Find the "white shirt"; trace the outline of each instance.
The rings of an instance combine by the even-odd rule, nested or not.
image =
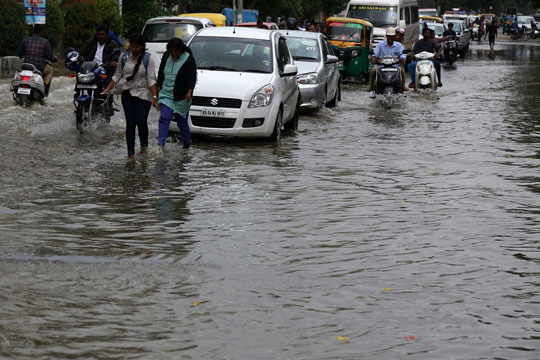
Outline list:
[[[97,47],[94,59],[93,60],[100,64],[104,61],[102,61],[103,56],[103,52],[105,44],[100,44],[98,41],[97,43]]]

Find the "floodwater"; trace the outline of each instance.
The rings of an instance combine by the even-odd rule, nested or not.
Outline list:
[[[20,110],[11,103],[8,79],[0,80],[0,148],[1,154],[0,263],[0,359],[540,359],[540,145],[540,42],[531,41],[520,44],[499,42],[491,57],[486,44],[473,44],[468,58],[453,67],[443,67],[443,86],[434,94],[410,94],[388,108],[370,98],[362,86],[346,85],[339,108],[301,116],[298,132],[284,136],[280,145],[263,142],[197,140],[188,152],[171,142],[165,155],[157,152],[157,113],[151,113],[151,154],[127,160],[122,113],[116,114],[110,124],[93,123],[82,136],[76,131],[71,99],[73,80],[56,77],[46,106]]]

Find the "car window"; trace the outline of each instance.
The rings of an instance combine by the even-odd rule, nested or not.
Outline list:
[[[291,53],[294,60],[305,61],[320,61],[320,51],[318,41],[315,39],[307,38],[291,37],[287,37],[287,43]]]
[[[279,72],[283,72],[286,64],[290,64],[291,62],[291,57],[290,55],[288,46],[284,38],[280,37],[278,41],[277,57]]]
[[[175,37],[179,38],[186,42],[199,30],[203,27],[202,24],[179,23],[170,22],[166,23],[160,23],[148,24],[144,29],[143,36],[146,42],[161,42],[166,43],[171,39]]]
[[[190,44],[190,48],[196,61],[197,68],[202,69],[232,71],[272,73],[272,53],[271,42],[267,40],[240,38],[212,37],[204,36],[199,36],[194,38]]]
[[[335,55],[334,51],[332,47],[325,38],[321,39],[321,40],[323,44],[327,49],[329,55]]]

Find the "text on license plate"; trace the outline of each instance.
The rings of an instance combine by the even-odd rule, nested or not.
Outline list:
[[[87,85],[79,84],[78,86],[77,84],[77,89],[96,89],[97,87],[97,85]]]
[[[204,116],[220,117],[224,117],[225,115],[225,110],[221,109],[216,109],[205,108],[201,109],[201,115]]]
[[[29,95],[31,93],[31,89],[29,88],[19,87],[17,91],[18,95],[19,94]]]

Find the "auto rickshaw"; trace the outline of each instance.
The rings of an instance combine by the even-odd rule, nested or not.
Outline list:
[[[326,32],[327,38],[340,62],[340,71],[342,80],[347,81],[358,81],[360,77],[365,80],[369,80],[370,63],[369,58],[369,53],[372,48],[372,41],[373,25],[369,22],[360,19],[331,17],[326,20]]]
[[[178,16],[187,17],[195,17],[206,18],[210,20],[217,26],[227,26],[226,18],[224,15],[217,13],[191,13],[187,14],[182,14]]]
[[[423,24],[424,23],[437,23],[444,24],[444,22],[443,18],[439,17],[431,16],[420,16],[419,19],[420,19],[419,22]]]

